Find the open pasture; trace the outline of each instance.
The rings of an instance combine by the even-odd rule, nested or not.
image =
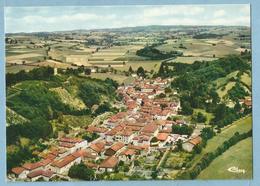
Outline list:
[[[233,133],[239,132],[240,134],[246,132],[250,131],[252,128],[252,117],[251,115],[240,119],[227,126],[222,129],[221,133],[217,134],[212,139],[208,140],[206,147],[203,149],[201,153],[195,156],[191,163],[192,163],[192,167],[202,158],[204,154],[215,151],[218,147],[220,145],[226,140],[227,140],[233,136],[235,134]]]
[[[248,139],[243,140],[230,148],[230,149],[225,152],[220,156],[213,161],[206,169],[202,171],[198,177],[198,179],[251,179],[252,177],[252,166],[253,168],[252,161],[252,138],[246,138]],[[237,171],[233,172],[229,170],[233,167],[235,167],[241,170],[241,172]]]

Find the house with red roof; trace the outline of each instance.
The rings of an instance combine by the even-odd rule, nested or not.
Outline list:
[[[119,157],[119,160],[125,162],[129,161],[133,161],[135,159],[136,151],[135,149],[127,149],[129,148],[126,149],[120,153],[118,157]]]
[[[73,138],[63,137],[58,140],[59,142],[59,146],[63,148],[65,148],[71,153],[72,153],[83,148],[87,148],[88,144],[87,140],[80,139],[78,138]]]
[[[36,162],[34,163],[26,163],[22,165],[23,168],[29,171],[39,170],[43,168],[43,166],[40,162]]]
[[[159,129],[157,125],[153,123],[152,123],[145,125],[141,131],[141,134],[145,134],[150,136],[151,135],[157,135],[159,131]]]
[[[158,146],[161,147],[165,146],[166,143],[169,142],[170,138],[169,133],[158,133],[158,135],[156,137],[159,142]]]
[[[31,172],[26,176],[32,181],[36,181],[41,178],[43,178],[44,181],[49,181],[49,179],[50,179],[56,174],[53,171],[49,170],[36,170]]]
[[[59,174],[67,174],[69,170],[73,165],[78,164],[80,163],[82,159],[80,155],[77,153],[73,153],[75,154],[71,154],[66,156],[65,157],[55,161],[51,164],[50,169],[54,172],[58,173]]]
[[[105,151],[104,155],[109,156],[110,156],[114,155],[118,152],[125,146],[124,143],[120,142],[118,142],[114,144],[109,148]]]
[[[22,167],[15,167],[11,169],[11,171],[14,176],[19,179],[23,179],[27,178],[27,175],[29,172],[30,171]]]
[[[183,149],[189,152],[191,152],[193,150],[194,146],[195,146],[201,143],[202,139],[200,136],[196,136],[198,137],[193,138],[186,142],[182,144]]]
[[[133,145],[149,145],[150,143],[151,136],[145,135],[146,134],[141,134],[136,136],[135,136],[132,141]]]
[[[133,131],[125,129],[124,129],[121,131],[117,132],[115,136],[115,140],[117,141],[124,142],[122,143],[126,144],[130,143],[132,139],[134,136],[134,135]]]
[[[105,144],[107,144],[103,141],[99,141],[95,143],[93,143],[91,144],[88,149],[89,149],[92,155],[98,156],[104,152],[105,150]]]
[[[119,160],[118,158],[114,156],[111,156],[107,158],[104,161],[103,160],[99,166],[99,171],[103,172],[107,171],[108,172],[113,172],[118,164]]]

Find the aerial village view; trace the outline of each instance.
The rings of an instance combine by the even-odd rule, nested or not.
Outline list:
[[[173,6],[62,7],[6,7],[6,125],[7,181],[56,181],[141,180],[252,179],[252,103],[250,10],[249,5],[171,5]]]

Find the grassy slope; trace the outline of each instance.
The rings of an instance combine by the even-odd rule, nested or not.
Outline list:
[[[241,81],[248,86],[251,87],[252,83],[251,81],[251,77],[246,73],[242,73],[244,74],[241,76]]]
[[[57,126],[58,127],[61,127],[67,124],[69,126],[75,128],[79,127],[82,128],[87,126],[91,124],[93,120],[94,119],[89,116],[90,115],[79,116],[67,115],[63,115],[62,123],[60,123],[56,120],[52,120],[51,122],[55,130]]]
[[[202,171],[198,177],[198,179],[251,179],[252,177],[252,138],[248,138],[244,140],[235,145],[212,162],[209,167]],[[228,171],[227,169],[234,166],[240,168],[238,169],[243,169],[246,171],[245,174],[241,173],[233,173]]]
[[[57,93],[61,99],[61,101],[65,104],[69,105],[72,108],[76,110],[81,110],[86,108],[86,106],[82,100],[76,97],[71,95],[67,90],[61,87],[59,87],[50,89],[52,91]]]
[[[209,152],[212,152],[217,149],[218,146],[222,144],[225,140],[227,140],[232,137],[235,132],[237,132],[242,133],[247,132],[252,129],[252,116],[248,116],[246,117],[236,121],[232,124],[225,127],[220,134],[218,134],[207,142],[207,146],[203,149],[201,153],[196,156],[195,157],[192,161],[192,165],[195,165],[203,156],[205,154]]]

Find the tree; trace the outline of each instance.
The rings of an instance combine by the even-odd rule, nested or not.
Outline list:
[[[145,71],[143,67],[139,67],[137,70],[137,75],[141,77],[145,77]]]
[[[197,116],[197,120],[196,118],[197,122],[202,123],[206,122],[207,119],[206,116],[205,116],[200,112],[198,112]]]
[[[183,102],[182,105],[182,114],[187,115],[192,115],[193,114],[193,110],[189,102]]]
[[[85,164],[81,163],[77,165],[73,165],[69,170],[69,174],[68,172],[69,177],[74,178],[76,178],[84,180],[94,180],[95,176],[95,175],[94,171],[86,166]]]
[[[176,149],[174,150],[179,151],[183,150],[182,145],[182,140],[179,139],[176,144]]]
[[[96,116],[97,115],[110,111],[111,110],[110,106],[111,107],[109,103],[107,102],[105,102],[99,106],[95,111]]]
[[[203,128],[201,132],[201,137],[205,140],[211,139],[215,134],[214,130],[212,129],[214,128],[208,127],[204,128]]]
[[[128,72],[129,70],[130,75],[131,74],[134,72],[131,66],[130,65]]]
[[[172,133],[174,134],[187,135],[191,135],[193,131],[193,127],[186,125],[182,124],[184,125],[173,125],[172,128]]]
[[[170,87],[166,87],[164,90],[166,94],[168,94],[172,92],[172,89]]]
[[[240,101],[236,101],[236,103],[234,107],[235,112],[240,112],[242,108],[239,102]]]

